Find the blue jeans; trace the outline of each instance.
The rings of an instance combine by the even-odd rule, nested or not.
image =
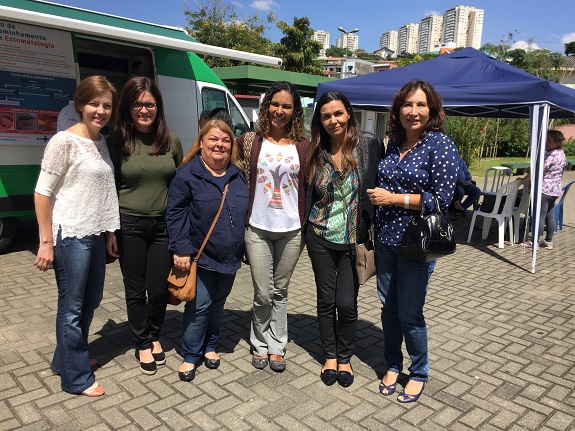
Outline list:
[[[94,312],[102,300],[105,275],[105,248],[103,235],[92,235],[81,238],[72,237],[63,239],[59,231],[54,252],[54,260],[53,264],[58,288],[58,305],[56,323],[56,350],[50,367],[61,376],[61,386],[64,391],[71,393],[78,394],[91,386],[96,381],[89,363],[88,340],[89,329],[93,318]]]
[[[377,273],[377,286],[378,294],[383,305],[381,317],[384,334],[384,355],[389,371],[400,373],[403,368],[402,342],[405,338],[406,348],[412,362],[409,370],[411,379],[423,382],[427,381],[429,368],[427,328],[423,314],[423,310],[429,279],[434,269],[436,261],[428,262],[414,262],[404,259],[399,253],[399,247],[386,245],[376,240],[375,250]]]
[[[184,362],[194,364],[206,353],[215,351],[218,339],[225,302],[233,286],[235,275],[224,274],[198,267],[197,272],[197,289],[195,299],[186,303],[183,317],[184,331],[182,337],[182,355]]]
[[[300,230],[285,232],[272,232],[259,229],[249,226],[246,231],[245,240],[246,252],[249,259],[254,291],[253,309],[250,336],[250,340],[254,354],[260,356],[268,354],[278,354],[284,356],[288,338],[288,321],[287,317],[288,297],[288,285],[303,248],[303,243]]]

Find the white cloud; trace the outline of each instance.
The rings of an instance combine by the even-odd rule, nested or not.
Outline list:
[[[514,42],[511,46],[510,49],[522,49],[526,51],[531,51],[541,49],[535,42],[531,41],[525,41],[522,40]]]
[[[260,10],[265,11],[270,11],[272,10],[272,6],[280,6],[272,0],[254,0],[250,5],[250,7]]]
[[[427,17],[432,15],[436,15],[443,16],[443,13],[439,12],[440,11],[430,10],[425,10],[424,13],[424,17]]]
[[[242,3],[235,1],[233,1],[230,3],[239,9],[243,8],[244,7]]]
[[[561,42],[564,44],[569,43],[575,41],[575,32],[573,33],[564,34],[561,38]]]

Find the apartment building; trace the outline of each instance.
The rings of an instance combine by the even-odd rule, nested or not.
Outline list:
[[[345,48],[346,46],[349,51],[354,52],[358,50],[359,46],[359,36],[355,34],[351,33],[352,34],[343,34],[337,38],[336,42],[336,46],[340,48]]]
[[[409,23],[400,28],[398,32],[398,54],[407,53],[414,54],[418,52],[418,42],[419,24]]]
[[[397,55],[398,47],[398,32],[394,30],[390,30],[382,34],[380,38],[380,48],[386,48],[392,51]]]
[[[312,39],[321,43],[323,49],[327,49],[326,50],[330,48],[330,33],[322,30],[315,30],[313,34]]]
[[[441,40],[443,27],[443,17],[438,15],[430,15],[420,21],[419,25],[418,44],[418,53],[425,53],[432,52],[435,46],[439,44]]]
[[[444,12],[443,19],[443,28],[441,42],[446,43],[453,42],[456,47],[472,47],[478,49],[481,47],[481,43],[484,14],[484,10],[469,6],[456,6]]]

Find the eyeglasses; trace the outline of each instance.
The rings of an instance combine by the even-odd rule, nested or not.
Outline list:
[[[136,110],[134,111],[139,111],[144,107],[148,110],[155,110],[157,106],[157,104],[153,102],[148,102],[144,103],[138,102],[136,102],[131,105],[131,109]]]

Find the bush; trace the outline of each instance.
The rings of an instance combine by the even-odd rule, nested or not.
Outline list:
[[[565,153],[566,157],[575,157],[575,138],[571,138],[566,141],[566,142],[563,148],[563,149]]]

